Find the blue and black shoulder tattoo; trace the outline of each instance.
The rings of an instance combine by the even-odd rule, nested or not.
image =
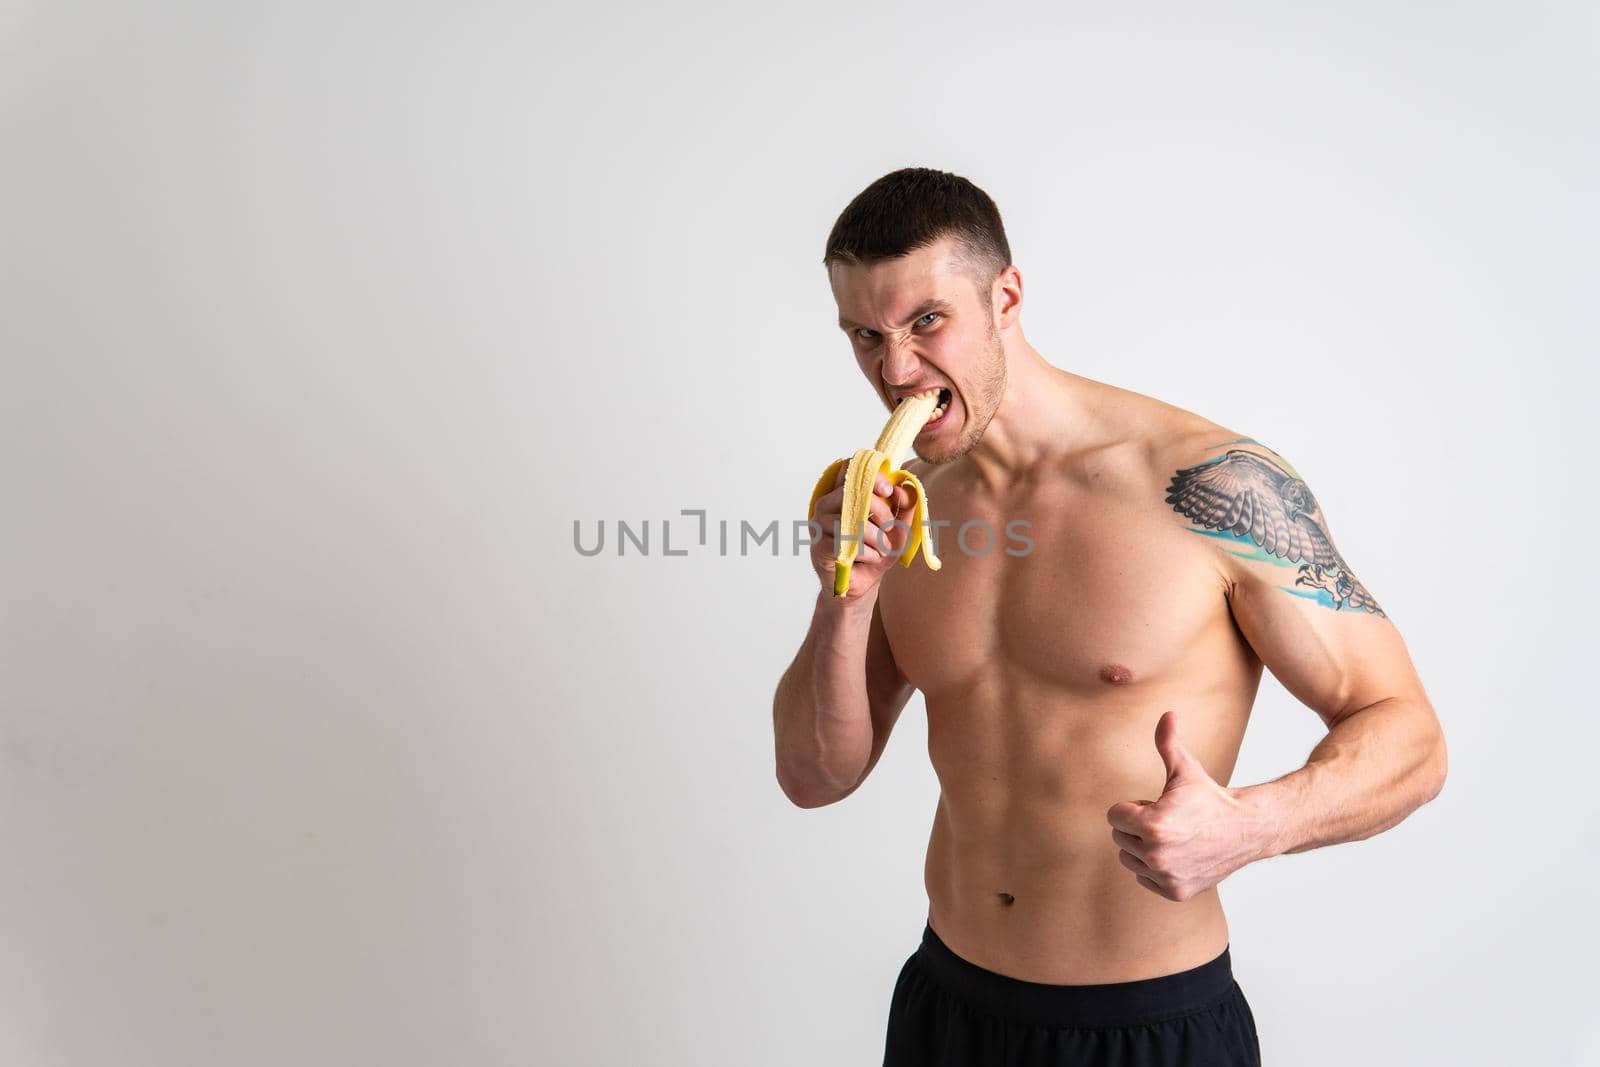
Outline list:
[[[1320,507],[1305,481],[1276,452],[1249,438],[1239,438],[1224,444],[1252,444],[1271,452],[1275,459],[1236,447],[1200,464],[1176,471],[1167,490],[1166,502],[1200,528],[1191,531],[1201,535],[1226,538],[1252,546],[1249,551],[1228,550],[1236,555],[1285,567],[1299,565],[1294,583],[1280,588],[1337,610],[1359,609],[1387,617],[1335,548]]]

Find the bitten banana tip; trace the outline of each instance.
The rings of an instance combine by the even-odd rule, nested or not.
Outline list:
[[[928,513],[928,497],[917,476],[899,466],[916,436],[938,409],[938,388],[903,399],[895,408],[873,447],[858,450],[849,460],[837,460],[826,468],[813,490],[807,512],[808,519],[814,515],[818,499],[833,489],[841,465],[846,467],[835,567],[834,596],[844,596],[848,592],[849,574],[864,538],[877,474],[884,473],[893,487],[906,486],[911,496],[913,512],[909,538],[899,562],[908,568],[919,549],[929,569],[938,570],[941,564],[925,531]]]

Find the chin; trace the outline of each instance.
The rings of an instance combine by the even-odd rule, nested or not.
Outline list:
[[[936,466],[951,462],[966,454],[976,444],[975,440],[970,442],[962,440],[952,447],[943,447],[931,448],[925,451],[919,451],[918,455],[928,464]]]
[[[965,421],[961,425],[952,427],[941,427],[933,433],[933,441],[922,443],[915,448],[917,456],[930,465],[942,465],[961,458],[975,447],[983,435],[983,427],[973,432],[971,421]],[[981,424],[986,428],[988,419]]]

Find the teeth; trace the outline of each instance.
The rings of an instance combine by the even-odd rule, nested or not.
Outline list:
[[[907,485],[914,505],[909,540],[899,562],[909,568],[919,548],[929,569],[938,570],[941,565],[928,538],[924,534],[928,508],[927,496],[916,476],[899,467],[921,427],[944,411],[938,406],[938,388],[900,399],[873,448],[858,450],[850,460],[837,460],[824,471],[813,491],[806,515],[814,515],[818,499],[833,489],[840,467],[846,466],[838,548],[835,559],[834,596],[847,595],[850,571],[861,546],[874,494],[873,488],[877,473],[883,473],[893,486]]]

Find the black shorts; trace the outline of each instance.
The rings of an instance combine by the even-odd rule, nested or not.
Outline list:
[[[1253,1015],[1233,975],[1227,947],[1217,958],[1192,969],[1153,978],[1106,984],[1055,985],[1024,981],[987,970],[953,953],[926,924],[921,945],[905,962],[894,989],[888,1019],[884,1067],[1114,1067],[1260,1067],[1260,1053]]]

